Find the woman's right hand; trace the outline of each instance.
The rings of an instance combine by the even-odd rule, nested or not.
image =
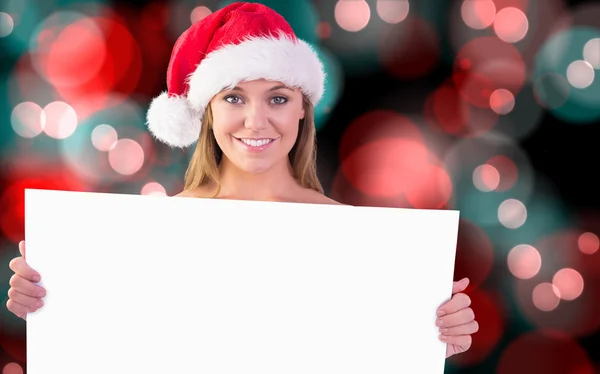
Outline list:
[[[26,320],[28,313],[35,312],[43,306],[43,302],[42,298],[46,296],[46,290],[42,287],[38,286],[33,282],[39,282],[41,278],[40,274],[35,271],[26,263],[25,256],[25,241],[19,242],[19,249],[21,256],[14,259],[10,262],[9,267],[15,273],[11,278],[9,283],[11,287],[8,292],[9,299],[7,303],[7,308],[17,316]]]

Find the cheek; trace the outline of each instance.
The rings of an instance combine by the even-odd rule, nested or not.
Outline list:
[[[235,132],[239,129],[239,123],[236,119],[229,115],[223,115],[225,116],[214,117],[213,130],[214,136],[218,143],[224,142],[230,140],[230,135]]]
[[[291,148],[296,142],[299,135],[298,132],[299,126],[297,125],[287,127],[284,138],[286,139],[286,143],[291,150]]]
[[[223,126],[213,126],[213,134],[217,145],[220,150],[227,155],[231,155],[232,145],[231,136],[230,138],[230,133],[225,130]]]
[[[278,122],[277,131],[286,138],[286,142],[290,142],[294,143],[298,135],[299,127],[299,122],[298,115],[295,113],[283,116]]]
[[[228,145],[226,142],[226,134],[225,134],[217,128],[213,128],[213,133],[215,140],[217,144],[221,149],[221,150],[226,149]]]

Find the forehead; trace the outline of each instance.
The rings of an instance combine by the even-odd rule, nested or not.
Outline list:
[[[278,81],[262,79],[254,80],[239,82],[236,86],[236,88],[246,91],[267,91],[279,88],[283,88],[294,91],[300,91],[299,89],[289,86],[282,82]]]

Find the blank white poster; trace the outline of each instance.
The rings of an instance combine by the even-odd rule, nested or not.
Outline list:
[[[37,190],[26,190],[26,254],[28,263],[43,276],[40,284],[47,289],[44,308],[27,316],[27,338],[28,374],[57,373],[65,374],[176,373],[221,374],[383,374],[414,373],[443,374],[446,345],[438,339],[439,330],[435,325],[436,309],[451,297],[459,217],[458,211],[339,206]]]

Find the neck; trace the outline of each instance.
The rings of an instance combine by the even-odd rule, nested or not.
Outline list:
[[[295,191],[300,187],[298,183],[293,176],[293,170],[291,164],[287,158],[283,162],[264,172],[259,174],[246,172],[240,169],[224,157],[219,167],[221,186],[222,187],[218,197],[232,199],[266,201],[276,201],[284,199],[290,192]]]

